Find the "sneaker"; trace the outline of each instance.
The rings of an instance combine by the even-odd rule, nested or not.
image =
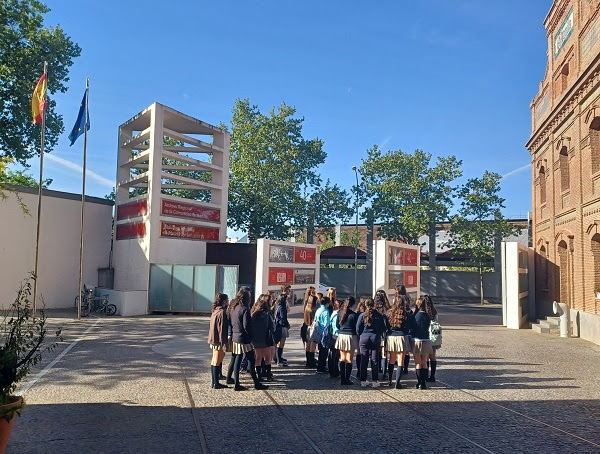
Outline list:
[[[381,384],[377,381],[375,381],[371,383],[371,387],[374,388],[378,388],[380,385]]]
[[[367,381],[361,381],[360,386],[364,388],[370,385],[371,384]]]
[[[421,390],[426,390],[427,388],[427,387],[426,383],[423,383],[420,387]]]
[[[229,387],[220,383],[217,383],[212,385],[212,389],[222,389],[227,388]]]

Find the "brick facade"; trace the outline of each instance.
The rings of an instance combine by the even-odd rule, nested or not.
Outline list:
[[[598,315],[600,303],[595,297],[595,289],[600,286],[600,0],[555,0],[544,22],[548,40],[548,60],[545,76],[532,103],[532,135],[526,146],[531,154],[532,168],[533,243],[538,256],[536,260],[536,287],[538,299],[565,301],[574,309]]]

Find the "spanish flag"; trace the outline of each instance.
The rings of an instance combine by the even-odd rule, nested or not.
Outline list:
[[[33,124],[40,123],[42,122],[42,118],[43,112],[46,106],[47,73],[44,72],[37,83],[33,92],[32,101],[32,112]]]

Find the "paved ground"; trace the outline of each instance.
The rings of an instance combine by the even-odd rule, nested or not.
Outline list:
[[[444,331],[444,345],[439,355],[438,382],[425,391],[414,390],[414,372],[403,382],[409,386],[402,390],[349,388],[303,367],[304,356],[299,338],[300,318],[292,316],[293,329],[285,356],[290,360],[290,367],[275,370],[277,379],[267,392],[251,390],[236,394],[230,389],[211,391],[208,365],[211,352],[206,344],[208,318],[175,316],[89,319],[79,322],[60,317],[51,321],[65,326],[65,340],[56,351],[46,357],[42,369],[75,340],[83,338],[26,392],[27,407],[15,424],[7,453],[224,453],[249,452],[277,453],[448,452],[559,452],[600,453],[600,347],[581,340],[536,334],[529,330],[510,331],[502,327],[499,306],[453,305],[438,306]]]

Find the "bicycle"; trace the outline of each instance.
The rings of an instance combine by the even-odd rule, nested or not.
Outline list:
[[[100,297],[93,296],[95,288],[84,286],[84,290],[82,291],[82,295],[75,298],[75,308],[77,308],[81,298],[81,316],[84,317],[88,316],[92,312],[103,312],[108,316],[116,315],[117,310],[116,305],[108,303],[109,294],[107,293]]]

